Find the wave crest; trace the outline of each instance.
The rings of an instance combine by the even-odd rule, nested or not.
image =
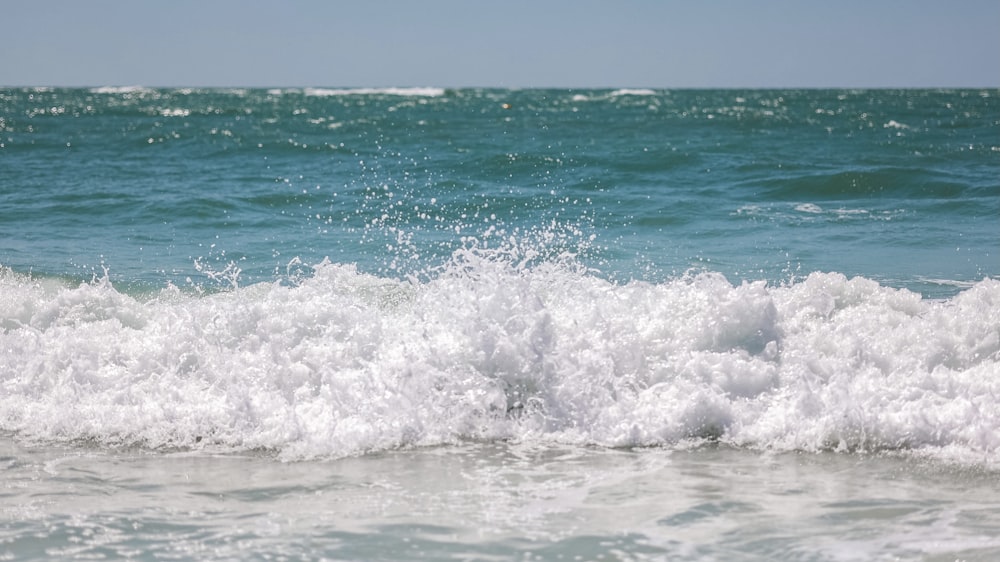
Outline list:
[[[735,446],[784,450],[904,450],[995,465],[1000,461],[1000,416],[993,403],[1000,390],[1000,281],[985,279],[947,301],[923,300],[918,294],[835,273],[815,273],[799,283],[775,287],[762,282],[733,284],[717,273],[688,275],[662,283],[615,284],[589,273],[569,256],[538,261],[511,246],[491,250],[471,244],[431,278],[399,280],[363,274],[351,265],[323,262],[297,284],[261,284],[208,294],[188,294],[172,288],[142,300],[119,292],[105,280],[73,287],[12,274],[2,274],[0,386],[0,429],[27,438],[165,447],[265,448],[287,458],[336,456],[473,439],[584,443],[615,447],[671,446],[692,440],[715,439]]]

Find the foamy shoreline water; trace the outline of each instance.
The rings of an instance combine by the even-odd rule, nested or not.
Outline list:
[[[402,450],[329,461],[279,463],[259,454],[149,453],[138,451],[15,445],[3,438],[0,443],[7,492],[0,516],[0,555],[19,560],[104,557],[115,558],[245,559],[249,558],[350,559],[620,558],[634,560],[798,559],[859,560],[898,558],[989,560],[1000,551],[1000,543],[990,530],[998,527],[995,473],[944,466],[889,454],[768,454],[709,445],[686,450],[619,450],[519,444],[478,444]]]
[[[925,301],[917,294],[835,274],[815,274],[795,285],[732,284],[720,276],[705,274],[661,284],[611,284],[564,263],[524,269],[502,252],[470,251],[429,282],[401,282],[360,273],[353,267],[324,263],[298,285],[262,284],[199,296],[172,289],[138,301],[104,281],[72,287],[50,286],[8,272],[2,280],[6,295],[0,344],[8,351],[0,366],[4,381],[2,428],[30,439],[88,441],[118,446],[270,449],[287,458],[337,457],[407,446],[425,446],[479,440],[589,444],[614,447],[669,446],[706,438],[754,449],[789,451],[905,451],[994,467],[1000,447],[1000,417],[991,405],[1000,383],[1000,282],[985,280],[946,301]]]

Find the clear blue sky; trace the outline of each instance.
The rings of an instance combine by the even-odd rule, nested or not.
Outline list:
[[[1000,0],[719,0],[493,0],[273,0],[0,0],[0,85],[291,86],[702,87],[1000,87]]]

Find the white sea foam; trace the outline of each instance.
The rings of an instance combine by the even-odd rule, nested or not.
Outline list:
[[[734,216],[761,217],[792,222],[809,221],[819,219],[824,219],[841,221],[854,220],[892,221],[911,212],[905,209],[879,210],[872,210],[860,208],[825,208],[813,203],[796,203],[791,205],[771,205],[747,204],[741,206],[731,213]],[[789,206],[794,212],[790,213]]]
[[[795,206],[794,210],[801,212],[813,214],[818,214],[823,212],[823,209],[819,206],[815,204],[811,203],[803,203]]]
[[[1000,280],[983,280],[947,301],[927,301],[917,294],[834,273],[817,273],[794,285],[733,284],[718,274],[697,274],[658,284],[613,284],[585,271],[570,257],[542,262],[515,243],[501,250],[464,249],[429,280],[392,280],[360,273],[353,266],[324,262],[298,284],[261,284],[210,294],[188,294],[172,288],[141,300],[120,292],[105,280],[72,287],[6,272],[0,276],[0,429],[27,439],[76,440],[155,447],[264,448],[288,458],[349,455],[404,446],[431,445],[473,439],[593,444],[605,446],[670,446],[712,438],[738,446],[782,450],[905,450],[921,455],[1000,466]]]
[[[97,94],[118,94],[147,93],[155,91],[151,88],[143,86],[132,85],[134,86],[106,86],[91,88],[90,92]]]
[[[648,96],[655,95],[658,93],[651,89],[631,89],[626,88],[622,89],[615,90],[609,94],[613,97],[618,96]]]
[[[385,95],[406,96],[429,97],[438,97],[444,95],[445,89],[441,88],[427,87],[388,87],[386,88],[352,88],[342,89],[308,88],[304,88],[304,94],[308,96],[332,96],[355,95]]]

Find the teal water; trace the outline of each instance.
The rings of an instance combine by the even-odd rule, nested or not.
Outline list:
[[[1000,90],[809,90],[149,89],[0,89],[0,558],[13,559],[598,559],[993,560],[1000,552],[996,478],[1000,459]]]
[[[941,296],[955,293],[954,284],[976,282],[1000,272],[997,181],[1000,110],[996,91],[874,90],[716,91],[406,90],[124,90],[6,90],[1,93],[2,212],[0,262],[14,270],[86,278],[107,267],[113,280],[128,283],[204,282],[195,262],[215,269],[236,262],[246,284],[281,277],[292,259],[357,263],[362,270],[397,276],[440,265],[466,236],[482,237],[492,227],[505,232],[571,225],[582,230],[564,243],[607,278],[662,280],[693,268],[721,272],[732,278],[783,281],[815,271],[834,271]]]

